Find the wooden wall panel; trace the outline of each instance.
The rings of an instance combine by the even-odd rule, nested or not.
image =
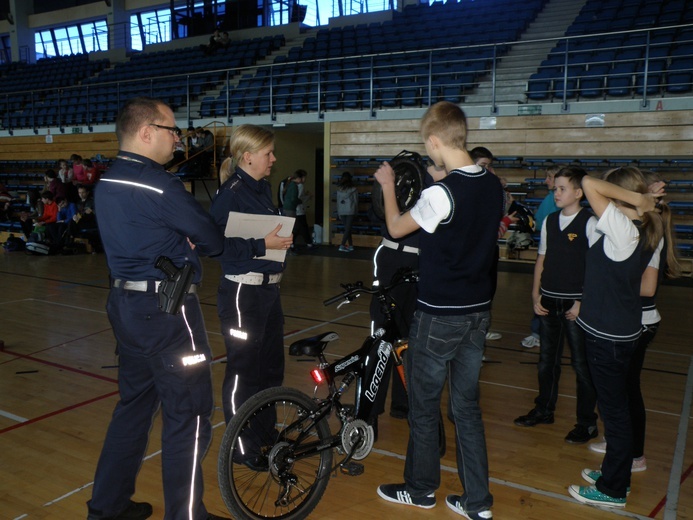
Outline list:
[[[45,134],[33,136],[9,136],[0,138],[0,160],[56,160],[62,158],[68,159],[71,154],[76,153],[86,158],[99,154],[108,157],[114,157],[119,149],[115,133],[109,133],[53,134],[53,143],[47,143]]]
[[[658,111],[642,113],[605,113],[605,127],[585,127],[585,114],[497,117],[495,129],[480,129],[481,118],[469,118],[468,149],[480,145],[489,147],[496,156],[549,157],[564,158],[579,157],[586,158],[693,157],[693,111]],[[386,157],[394,155],[403,149],[425,152],[418,133],[419,120],[401,120],[395,121],[336,122],[331,124],[331,157]]]

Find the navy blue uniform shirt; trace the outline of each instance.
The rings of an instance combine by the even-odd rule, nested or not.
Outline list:
[[[237,166],[233,175],[220,187],[215,196],[210,209],[211,214],[220,231],[224,233],[230,211],[249,214],[278,215],[278,211],[273,204],[270,184],[264,179],[257,181]],[[223,274],[233,275],[244,274],[249,272],[273,274],[282,272],[284,268],[284,263],[262,259],[266,252],[264,239],[254,239],[226,238],[225,242],[224,253],[221,259]]]
[[[119,152],[117,159],[97,184],[95,190],[95,203],[100,232],[112,278],[134,281],[165,279],[166,275],[154,265],[159,256],[168,256],[178,268],[185,262],[191,262],[195,269],[194,283],[199,283],[202,271],[198,253],[210,256],[219,255],[223,249],[223,238],[210,216],[186,189],[179,179],[165,170],[163,166],[143,156],[127,152]],[[187,238],[197,247],[193,251],[188,243]]]

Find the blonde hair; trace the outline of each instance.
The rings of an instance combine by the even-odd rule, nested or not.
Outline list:
[[[664,273],[667,278],[676,278],[681,276],[681,266],[676,253],[676,244],[675,235],[673,231],[673,218],[671,210],[666,202],[661,198],[658,204],[660,211],[660,216],[662,220],[664,231],[664,236],[666,251],[666,269]],[[653,184],[662,181],[661,177],[655,172],[648,170],[641,170],[648,188]]]
[[[224,160],[220,166],[219,176],[221,185],[228,180],[234,171],[234,167],[232,158],[230,157]]]
[[[648,185],[644,175],[637,167],[621,167],[607,172],[604,176],[604,180],[630,191],[643,194],[649,193]],[[639,228],[644,237],[644,245],[646,251],[654,251],[657,247],[661,239],[664,235],[664,224],[662,218],[659,213],[653,211],[644,213],[641,217],[642,224]],[[634,209],[634,206],[622,201],[618,201],[622,206]]]
[[[425,142],[430,136],[435,135],[444,145],[461,150],[465,150],[466,145],[467,125],[465,113],[459,106],[453,103],[445,101],[441,101],[431,106],[424,115],[421,121],[420,130],[421,136]]]
[[[246,152],[251,153],[255,153],[270,145],[274,142],[274,133],[271,131],[259,126],[249,124],[245,124],[236,128],[233,132],[230,138],[230,148],[231,156],[238,165],[243,156]]]

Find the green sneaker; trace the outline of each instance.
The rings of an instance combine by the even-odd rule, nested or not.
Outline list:
[[[569,490],[569,494],[579,502],[586,504],[605,507],[622,508],[626,506],[626,498],[617,498],[611,497],[599,491],[593,486],[586,486],[570,485],[568,489]]]
[[[583,479],[592,484],[596,484],[596,482],[602,475],[601,471],[597,470],[583,469],[581,474],[582,474]],[[627,495],[629,495],[631,491],[631,487],[629,485],[627,488]]]

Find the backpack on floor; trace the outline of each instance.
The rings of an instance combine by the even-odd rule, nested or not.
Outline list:
[[[14,236],[14,235],[10,234],[3,246],[4,249],[9,252],[14,251],[25,251],[25,242],[20,238]]]
[[[51,254],[51,248],[48,244],[41,242],[26,242],[26,251],[38,255],[47,255]]]

